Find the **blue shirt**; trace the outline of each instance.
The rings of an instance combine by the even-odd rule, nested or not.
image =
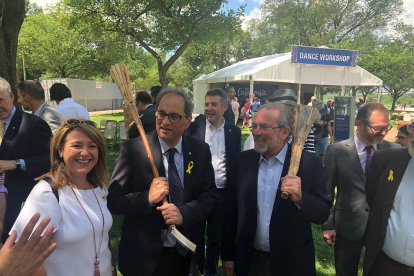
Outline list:
[[[260,157],[259,166],[257,192],[257,225],[256,234],[254,242],[254,249],[265,252],[270,252],[269,227],[276,196],[288,148],[288,144],[286,143],[282,150],[275,156],[267,160],[262,156]]]

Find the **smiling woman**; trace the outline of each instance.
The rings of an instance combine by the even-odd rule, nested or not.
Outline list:
[[[109,242],[108,232],[112,225],[112,218],[107,207],[106,199],[107,193],[106,184],[106,147],[104,139],[99,130],[95,127],[93,122],[84,120],[72,119],[63,122],[62,126],[56,130],[51,142],[51,171],[41,178],[40,182],[34,187],[23,207],[13,227],[19,237],[22,233],[24,226],[35,213],[51,217],[51,223],[56,228],[53,237],[58,246],[56,250],[44,263],[41,273],[49,275],[111,275],[115,273],[111,261],[111,253],[108,246]],[[70,264],[66,261],[71,259]]]

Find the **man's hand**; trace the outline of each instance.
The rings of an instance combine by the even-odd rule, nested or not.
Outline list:
[[[224,270],[226,276],[232,276],[236,275],[234,273],[234,261],[224,261],[222,262]]]
[[[160,211],[163,217],[166,224],[169,225],[181,225],[183,221],[182,215],[181,215],[180,211],[174,204],[165,202],[162,206],[157,207],[157,210]]]
[[[159,203],[164,197],[168,195],[169,191],[169,186],[166,178],[164,177],[156,177],[158,178],[154,178],[151,184],[149,191],[148,199],[150,204],[155,205]]]
[[[329,246],[333,246],[335,243],[336,235],[336,231],[334,230],[323,230],[322,234],[325,241]]]
[[[17,168],[17,167],[14,160],[0,160],[0,173],[3,173],[7,171],[14,170]]]
[[[13,231],[9,238],[6,241],[0,252],[0,275],[5,276],[9,275],[18,276],[32,275],[37,271],[44,261],[56,248],[56,243],[50,243],[50,242],[54,228],[52,225],[48,227],[43,236],[40,236],[46,228],[50,221],[49,217],[42,220],[31,236],[30,235],[40,217],[40,214],[35,214],[26,226],[18,242],[14,245],[16,238],[16,231]]]
[[[292,201],[297,204],[300,204],[302,199],[301,181],[300,177],[291,175],[287,175],[281,179],[281,191],[289,194]]]

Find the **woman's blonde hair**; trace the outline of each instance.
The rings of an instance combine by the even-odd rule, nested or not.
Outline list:
[[[46,176],[52,178],[54,187],[58,189],[63,187],[69,184],[66,166],[60,153],[62,151],[65,144],[67,135],[75,129],[80,131],[90,138],[98,146],[98,158],[96,166],[88,173],[87,178],[88,182],[94,187],[102,187],[107,185],[107,177],[106,156],[107,150],[105,140],[100,131],[97,129],[92,121],[76,119],[68,119],[62,123],[62,124],[55,132],[52,138],[50,146],[50,154],[51,168],[50,172],[38,178],[43,180]]]

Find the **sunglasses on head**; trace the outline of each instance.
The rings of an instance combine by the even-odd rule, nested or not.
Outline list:
[[[93,121],[80,119],[67,119],[62,123],[71,126],[78,126],[82,124],[86,124],[91,126],[96,127],[96,125]]]

